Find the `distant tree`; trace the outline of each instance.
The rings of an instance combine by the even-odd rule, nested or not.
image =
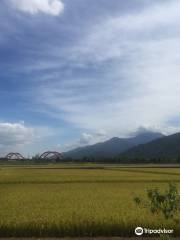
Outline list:
[[[36,156],[32,156],[32,161],[36,161],[35,162],[39,161],[39,159],[40,155],[38,154],[34,155]]]

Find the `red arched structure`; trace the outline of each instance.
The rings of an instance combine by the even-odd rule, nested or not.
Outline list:
[[[43,153],[42,153],[39,158],[40,159],[47,160],[51,160],[49,159],[55,160],[62,159],[62,154],[58,152],[54,151],[47,151]]]
[[[12,153],[8,153],[5,158],[8,160],[20,160],[25,159],[20,153],[16,153],[10,152]]]

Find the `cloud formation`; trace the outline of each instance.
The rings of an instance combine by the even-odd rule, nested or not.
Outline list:
[[[115,136],[126,136],[135,131],[141,126],[153,130],[169,134],[180,130],[180,86],[179,82],[180,70],[180,35],[179,26],[180,16],[179,12],[180,6],[179,0],[151,0],[133,1],[114,0],[110,1],[82,0],[66,1],[66,13],[60,18],[37,17],[29,18],[27,14],[15,14],[14,8],[7,8],[6,0],[4,0],[4,10],[2,6],[0,12],[2,33],[0,37],[1,49],[1,68],[2,90],[4,87],[9,94],[1,95],[1,112],[6,114],[5,110],[11,107],[20,109],[19,102],[26,103],[22,108],[22,117],[17,114],[16,119],[19,117],[30,123],[55,128],[56,137],[47,137],[47,145],[44,140],[39,144],[45,148],[49,147],[49,142],[56,147],[59,142],[62,146],[68,141],[73,147],[91,144]],[[56,15],[63,13],[63,2],[55,0],[50,1],[44,0],[8,0],[19,10],[31,14],[44,13]],[[102,138],[95,135],[100,129],[104,129],[106,133]],[[43,136],[43,128],[39,135]],[[61,2],[62,9],[58,7]],[[12,94],[9,93],[12,86]],[[28,113],[29,108],[33,110]]]
[[[61,114],[65,119],[81,127],[93,130],[97,130],[101,128],[112,134],[121,135],[133,131],[141,126],[151,126],[164,132],[168,126],[168,122],[176,116],[180,116],[180,88],[179,81],[180,71],[179,67],[180,63],[180,59],[178,53],[180,49],[180,34],[177,30],[180,19],[179,10],[180,5],[179,1],[163,2],[160,1],[152,6],[137,12],[120,16],[111,16],[88,28],[85,36],[71,50],[73,67],[78,68],[87,72],[98,72],[98,74],[91,75],[84,77],[73,77],[73,79],[65,79],[49,86],[41,91],[44,96],[43,100]]]
[[[66,151],[71,150],[76,148],[95,144],[95,143],[105,141],[107,138],[106,132],[103,130],[99,130],[98,132],[88,133],[82,133],[80,137],[80,138],[77,139],[72,142],[69,143],[63,146],[62,145],[63,151]]]
[[[24,145],[32,143],[35,138],[35,133],[33,128],[26,127],[23,122],[19,123],[13,123],[1,122],[0,125],[0,146],[1,154],[6,153],[8,152],[6,151],[11,151],[16,150]]]
[[[25,12],[32,14],[36,14],[41,12],[47,14],[56,16],[62,13],[64,9],[64,5],[62,1],[60,0],[10,0],[14,7],[19,10]]]

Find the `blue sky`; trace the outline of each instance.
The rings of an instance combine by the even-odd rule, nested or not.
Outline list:
[[[0,144],[1,156],[7,152],[17,150],[26,155],[30,155],[49,149],[63,151],[67,149],[94,143],[116,136],[127,136],[140,128],[157,131],[169,134],[180,130],[180,58],[179,54],[180,46],[180,2],[176,0],[169,1],[163,0],[72,0],[2,0],[0,11],[0,105],[1,112],[0,117]]]

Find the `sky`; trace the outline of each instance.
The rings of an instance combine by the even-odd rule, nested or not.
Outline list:
[[[1,157],[8,152],[19,151],[27,157],[48,150],[65,151],[76,147],[88,145],[114,137],[125,137],[139,131],[158,131],[168,135],[180,131],[180,0],[74,0],[1,0],[0,7],[0,152]]]

